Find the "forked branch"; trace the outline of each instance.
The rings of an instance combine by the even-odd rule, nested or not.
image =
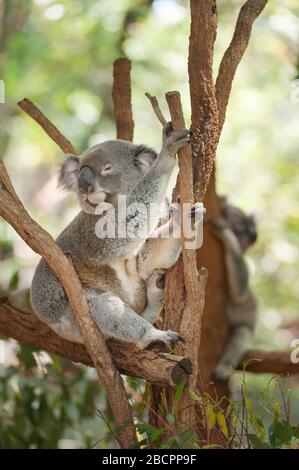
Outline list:
[[[231,43],[225,53],[220,64],[219,71],[216,83],[216,94],[219,116],[219,133],[221,134],[225,119],[227,107],[231,90],[233,80],[238,66],[246,50],[250,37],[254,21],[256,20],[266,6],[268,0],[248,0],[243,6],[240,11]]]

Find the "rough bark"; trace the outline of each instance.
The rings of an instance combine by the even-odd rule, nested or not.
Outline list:
[[[187,241],[182,232],[182,242],[183,248],[181,257],[183,270],[181,274],[181,288],[185,288],[186,292],[186,296],[182,307],[179,330],[185,339],[186,343],[182,347],[183,350],[192,361],[193,368],[193,372],[188,381],[188,388],[195,390],[198,373],[198,364],[197,359],[200,342],[201,328],[201,320],[204,304],[205,287],[207,274],[207,270],[202,270],[198,274],[196,259],[196,254],[195,250],[184,248]],[[192,154],[191,146],[187,146],[179,151],[179,175],[177,186],[179,189],[181,209],[186,204],[194,204],[193,185]],[[167,92],[166,97],[169,108],[172,124],[174,129],[184,128],[185,125],[179,92]],[[181,398],[177,415],[178,415],[181,425],[185,427],[192,426],[194,420],[195,414],[188,391],[185,391]],[[174,314],[174,304],[166,303],[168,323],[167,328],[173,329],[177,320]],[[172,271],[167,274],[166,278],[168,278],[166,282],[168,293],[174,300],[176,285],[172,283],[174,275]]]
[[[131,100],[131,82],[130,78],[131,62],[125,58],[119,58],[114,62],[113,73],[113,87],[112,96],[117,134],[117,139],[121,139],[131,141],[133,140],[134,130],[134,125]]]
[[[228,331],[228,322],[225,310],[227,304],[226,277],[223,248],[220,242],[212,235],[210,226],[206,225],[204,229],[204,243],[198,254],[199,264],[208,268],[209,276],[206,291],[206,303],[202,325],[202,340],[199,352],[199,361],[201,365],[201,380],[208,381],[213,370],[223,350]],[[216,94],[218,113],[218,137],[211,133],[213,152],[216,150],[223,126],[232,84],[238,65],[244,53],[248,43],[253,23],[266,5],[267,0],[248,0],[241,9],[231,43],[222,59],[216,84]],[[207,16],[205,20],[210,22],[210,26],[206,26],[211,33],[205,36],[202,20],[203,16],[198,5],[192,6],[191,0],[191,15],[194,26],[199,32],[194,31],[191,24],[191,31],[189,49],[189,73],[192,114],[192,126],[201,129],[202,121],[211,122],[209,108],[199,105],[203,100],[203,92],[201,88],[205,89],[205,82],[197,82],[195,77],[200,77],[201,72],[206,70],[205,74],[212,88],[211,65],[213,50],[213,31],[215,31],[215,18]],[[215,178],[215,173],[213,170],[204,201],[207,212],[206,219],[220,217],[219,203],[216,191]],[[195,152],[195,179],[202,178],[202,167],[196,163],[197,156]],[[214,101],[210,98],[213,109]],[[195,188],[198,186],[195,180]]]
[[[269,0],[248,0],[243,6],[240,11],[233,36],[232,40],[221,61],[218,75],[216,83],[216,93],[219,116],[219,132],[221,133],[225,120],[226,112],[233,80],[238,66],[247,48],[254,22],[261,13]]]
[[[213,58],[217,27],[217,9],[215,0],[190,0],[191,16],[191,26],[189,42],[189,47],[188,68],[190,89],[192,130],[193,134],[192,139],[194,174],[194,192],[196,200],[202,200],[206,191],[211,173],[213,169],[214,160],[218,141],[218,114],[215,90],[213,79]]]

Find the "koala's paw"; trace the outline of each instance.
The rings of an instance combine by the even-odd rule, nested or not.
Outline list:
[[[217,381],[223,381],[227,380],[230,376],[232,372],[232,371],[231,367],[227,364],[221,363],[219,363],[214,370],[213,374],[213,378]]]
[[[180,204],[179,202],[175,202],[171,204],[170,203],[169,209],[170,215],[172,218],[174,223],[180,226],[181,222],[181,211]]]
[[[163,345],[167,347],[167,349],[174,346],[174,345],[180,341],[185,342],[184,338],[178,333],[171,330],[163,331],[155,329],[154,331],[146,341],[146,344],[143,345],[143,348],[150,349],[156,346]]]
[[[172,155],[174,155],[183,147],[189,144],[190,142],[190,130],[186,129],[180,129],[173,131],[167,131],[167,126],[170,124],[167,124],[165,128],[166,128],[166,131],[164,131],[164,150],[168,153]]]

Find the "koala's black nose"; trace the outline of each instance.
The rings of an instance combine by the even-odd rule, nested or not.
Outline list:
[[[92,185],[94,180],[94,176],[92,171],[91,168],[86,166],[87,167],[82,167],[82,168],[79,175],[78,182],[79,189],[83,192],[87,193],[88,192],[92,189]]]
[[[255,228],[253,227],[249,227],[248,231],[248,235],[250,239],[250,240],[253,244],[257,239],[257,232]]]

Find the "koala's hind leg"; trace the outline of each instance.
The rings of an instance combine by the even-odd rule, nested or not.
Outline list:
[[[177,342],[182,339],[178,333],[171,331],[161,331],[155,328],[146,320],[137,314],[133,309],[114,294],[96,289],[86,289],[87,300],[89,304],[90,311],[97,325],[106,339],[115,338],[123,341],[132,342],[143,348],[154,342],[161,342],[169,346]],[[31,297],[33,309],[40,319],[46,323],[61,336],[69,340],[77,342],[83,342],[74,320],[70,307],[64,291],[58,280],[44,260],[41,260],[33,280],[31,290]]]
[[[253,334],[252,330],[249,326],[237,325],[239,326],[232,327],[229,336],[227,344],[224,352],[213,373],[214,378],[217,380],[226,380],[230,375],[233,369],[237,367],[243,355],[248,348],[250,344]]]
[[[87,297],[91,313],[99,328],[106,339],[111,338],[134,343],[143,348],[147,347],[150,343],[161,342],[170,346],[182,339],[178,333],[171,331],[162,331],[155,328],[150,323],[140,316],[128,305],[117,296],[108,292],[102,292],[95,289],[87,289]]]
[[[90,311],[98,327],[106,340],[112,338],[127,342],[131,342],[138,345],[141,348],[145,348],[152,343],[161,342],[168,346],[173,345],[183,338],[177,333],[172,331],[162,331],[157,329],[135,312],[117,296],[108,292],[103,292],[96,289],[87,289],[86,292]],[[71,310],[69,304],[57,322],[50,324],[51,328],[61,336],[69,340],[82,343],[82,339],[72,316]]]

